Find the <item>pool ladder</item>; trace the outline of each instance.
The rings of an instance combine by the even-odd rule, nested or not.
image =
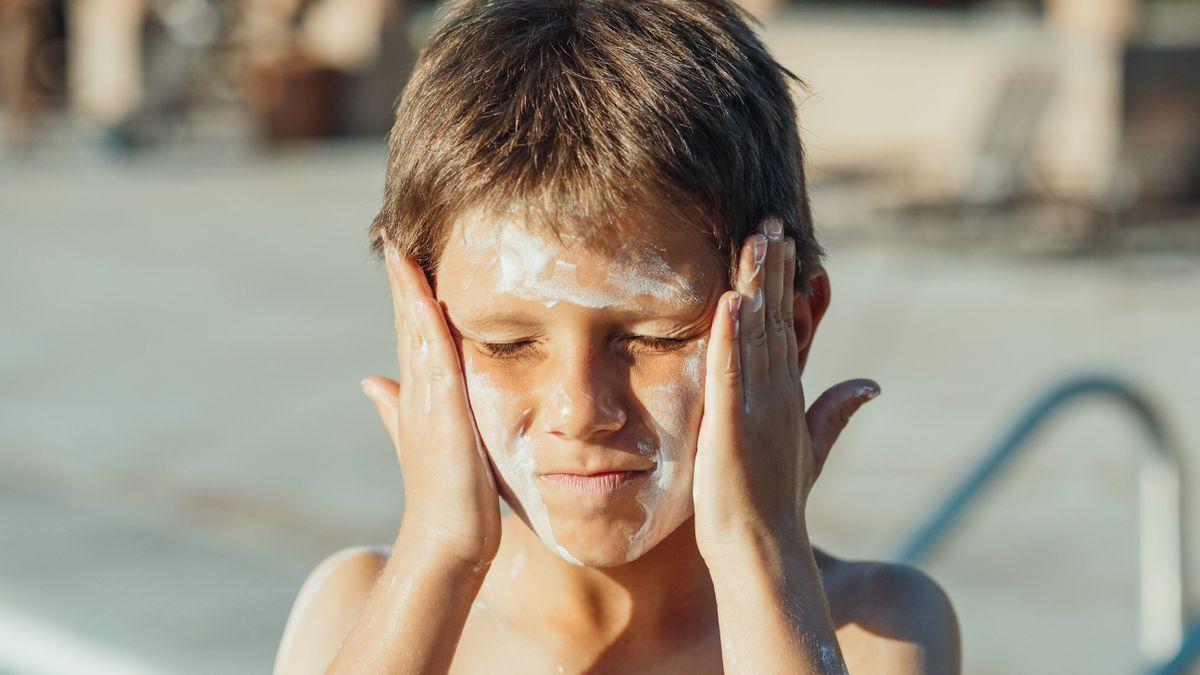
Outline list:
[[[1130,383],[1114,376],[1089,374],[1071,378],[1050,389],[1031,404],[938,505],[924,521],[914,528],[891,557],[898,562],[916,565],[930,558],[961,524],[966,513],[995,482],[1010,463],[1029,446],[1029,441],[1047,421],[1069,404],[1083,399],[1104,398],[1114,401],[1133,416],[1149,442],[1140,456],[1138,472],[1139,528],[1139,647],[1146,675],[1181,675],[1200,655],[1200,616],[1196,616],[1185,630],[1185,556],[1183,518],[1181,453],[1153,404]]]

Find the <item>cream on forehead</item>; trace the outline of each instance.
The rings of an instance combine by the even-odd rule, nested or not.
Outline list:
[[[695,302],[701,298],[689,281],[673,270],[657,252],[646,246],[628,251],[629,256],[606,266],[604,279],[597,283],[585,283],[580,280],[575,260],[566,257],[564,248],[556,242],[532,232],[514,221],[501,221],[492,226],[477,214],[464,220],[463,241],[468,251],[484,255],[492,268],[498,267],[493,291],[552,306],[561,301],[592,308],[635,304],[639,298],[648,296],[675,303]]]

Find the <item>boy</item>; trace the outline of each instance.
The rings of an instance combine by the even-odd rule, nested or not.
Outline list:
[[[399,382],[376,376],[363,382],[397,451],[405,479],[406,509],[394,546],[345,550],[320,564],[301,589],[279,649],[276,672],[532,672],[957,673],[958,627],[949,603],[936,584],[912,568],[840,561],[811,547],[805,522],[805,501],[833,442],[854,411],[880,391],[871,380],[851,380],[827,391],[806,410],[800,375],[830,295],[809,213],[789,74],[768,55],[735,6],[718,0],[471,0],[457,5],[425,49],[396,112],[384,204],[371,230],[374,249],[384,254],[397,321]],[[502,518],[501,498],[514,512]]]

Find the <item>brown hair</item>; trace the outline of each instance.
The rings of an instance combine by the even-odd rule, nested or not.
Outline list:
[[[385,196],[370,230],[372,248],[378,255],[389,240],[433,276],[451,225],[471,210],[500,215],[518,212],[557,236],[567,227],[597,235],[588,239],[603,247],[620,241],[636,222],[696,228],[708,237],[733,274],[739,244],[768,216],[779,217],[797,244],[797,260],[805,271],[818,268],[823,253],[813,234],[795,111],[788,85],[800,81],[772,58],[748,24],[746,12],[725,0],[462,0],[455,3],[422,52],[399,103],[390,136]],[[799,287],[807,289],[807,274],[797,275]]]

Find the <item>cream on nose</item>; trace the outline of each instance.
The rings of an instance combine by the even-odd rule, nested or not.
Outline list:
[[[549,383],[549,396],[546,402],[551,432],[568,438],[585,439],[601,433],[608,433],[621,429],[628,417],[612,393],[595,382],[593,373],[581,372],[571,375],[561,374]]]

